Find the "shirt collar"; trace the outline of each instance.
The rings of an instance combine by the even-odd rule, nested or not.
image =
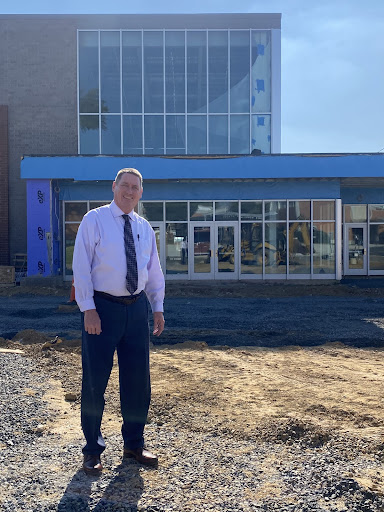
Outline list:
[[[110,204],[110,209],[114,218],[121,216],[125,214],[116,204],[113,199],[113,201]],[[135,215],[136,215],[133,209],[129,214],[128,214],[131,220],[136,220]]]

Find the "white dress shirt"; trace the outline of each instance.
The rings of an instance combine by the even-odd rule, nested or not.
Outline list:
[[[95,309],[94,290],[101,291],[116,296],[131,296],[126,287],[126,274],[127,270],[124,243],[124,220],[122,216],[124,213],[113,200],[112,203],[89,211],[84,217],[79,227],[75,243],[73,258],[73,269],[76,300],[81,311]],[[163,273],[159,261],[154,231],[146,220],[132,211],[129,214],[135,246],[138,271],[138,287],[134,294],[140,293],[144,289],[150,303],[153,312],[163,311],[163,306],[165,286]]]

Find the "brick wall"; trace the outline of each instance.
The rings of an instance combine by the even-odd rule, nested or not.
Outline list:
[[[8,211],[8,170],[9,166],[8,161],[8,107],[4,105],[0,105],[0,265],[9,265],[9,235],[8,220],[9,216]]]

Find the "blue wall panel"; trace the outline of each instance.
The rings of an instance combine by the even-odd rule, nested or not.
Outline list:
[[[384,204],[384,188],[365,188],[355,187],[347,188],[341,187],[341,196],[343,204]]]
[[[51,274],[48,255],[48,249],[46,237],[46,233],[50,233],[51,227],[50,192],[50,180],[27,180],[27,235],[28,257],[28,276],[38,275],[47,276]]]

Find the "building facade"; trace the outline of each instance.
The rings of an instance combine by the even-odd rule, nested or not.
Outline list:
[[[144,176],[144,194],[138,210],[154,226],[160,258],[167,279],[338,279],[347,274],[384,275],[384,155],[280,155],[281,95],[281,14],[210,14],[204,15],[40,16],[0,16],[0,32],[6,50],[0,53],[0,64],[5,73],[0,75],[0,130],[8,139],[7,153],[0,141],[0,195],[9,199],[9,243],[1,258],[11,261],[15,254],[28,253],[28,275],[59,275],[70,281],[73,246],[78,226],[85,212],[112,199],[111,183],[120,167],[137,167]]]

